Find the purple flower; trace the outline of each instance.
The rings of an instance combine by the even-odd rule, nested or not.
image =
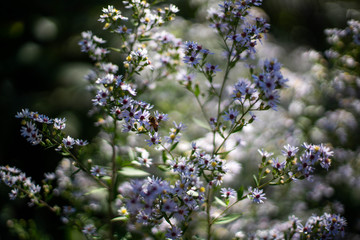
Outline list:
[[[170,239],[180,239],[182,235],[182,233],[181,229],[180,229],[175,226],[171,227],[173,228],[168,229],[166,234],[165,236]]]
[[[160,137],[158,133],[159,132],[155,132],[152,136],[151,132],[150,135],[149,133],[150,139],[144,140],[146,141],[148,146],[156,145],[160,143],[161,141]]]
[[[236,196],[236,191],[234,189],[230,188],[221,188],[220,194],[221,193],[222,195],[221,196],[227,199],[230,198],[235,198]]]
[[[225,121],[231,121],[232,124],[234,124],[239,113],[238,111],[233,109],[229,109],[229,111],[224,113],[226,114],[222,116]]]
[[[251,200],[255,203],[263,203],[263,199],[264,200],[266,199],[265,194],[261,188],[260,190],[256,188],[252,189],[250,186],[249,191],[250,193],[248,194],[248,198]]]

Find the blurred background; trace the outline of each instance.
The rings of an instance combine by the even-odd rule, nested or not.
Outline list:
[[[91,97],[85,88],[86,83],[83,77],[89,70],[92,64],[86,54],[81,53],[78,44],[81,31],[90,30],[101,35],[102,23],[96,22],[103,6],[113,5],[121,9],[121,1],[86,0],[68,1],[37,1],[7,1],[6,5],[1,7],[1,16],[0,29],[2,52],[0,68],[0,101],[1,113],[0,124],[2,136],[0,146],[0,165],[15,166],[23,170],[36,181],[41,181],[44,173],[53,171],[62,157],[52,150],[44,150],[39,146],[32,147],[19,135],[20,123],[13,116],[24,107],[54,117],[67,117],[67,132],[75,137],[90,139],[98,133],[92,119],[87,116]],[[271,27],[269,40],[274,43],[286,53],[298,48],[322,51],[328,48],[324,33],[324,28],[345,28],[347,20],[354,18],[360,20],[360,2],[356,0],[285,0],[265,0],[262,8],[268,17]],[[71,239],[70,233],[57,218],[45,209],[30,208],[21,200],[10,201],[8,197],[8,188],[0,184],[0,239],[17,239],[9,227],[17,224],[26,229],[37,229],[33,236],[39,236],[43,239]],[[207,2],[204,0],[170,1],[180,8],[179,16],[190,23],[204,24],[206,15],[203,10]],[[8,219],[25,219],[21,222],[12,221]],[[291,70],[293,66],[289,65],[283,64]],[[351,221],[359,217],[350,216]]]

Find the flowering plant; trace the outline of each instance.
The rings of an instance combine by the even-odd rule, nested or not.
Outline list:
[[[253,175],[254,185],[232,187],[224,186],[224,178],[234,173],[228,164],[237,160],[230,157],[232,152],[241,145],[236,140],[236,135],[256,120],[255,112],[276,111],[280,100],[280,91],[286,87],[286,81],[281,72],[281,65],[276,59],[264,60],[257,67],[252,64],[247,65],[248,76],[231,83],[231,72],[240,65],[255,61],[256,47],[262,41],[270,26],[264,19],[253,14],[250,9],[261,5],[262,0],[225,1],[218,5],[218,9],[209,11],[209,20],[221,43],[224,60],[222,64],[213,64],[216,59],[213,52],[197,42],[184,41],[165,31],[160,31],[161,27],[174,18],[179,9],[173,5],[152,9],[159,1],[147,1],[129,0],[122,3],[130,12],[129,16],[112,6],[103,9],[99,19],[104,24],[103,29],[115,35],[120,43],[117,47],[106,47],[106,41],[89,31],[82,33],[81,51],[87,53],[94,62],[94,70],[85,77],[89,82],[89,89],[93,94],[91,114],[100,130],[98,138],[90,142],[65,135],[66,119],[54,118],[25,109],[17,113],[15,117],[22,120],[21,134],[29,143],[55,149],[65,157],[55,173],[46,173],[42,186],[38,185],[17,168],[6,166],[1,167],[0,175],[2,182],[11,187],[10,199],[29,197],[30,204],[46,207],[60,216],[64,223],[77,227],[87,239],[136,239],[150,237],[157,239],[182,239],[194,235],[198,238],[213,239],[217,226],[232,223],[243,217],[242,212],[232,212],[234,206],[247,199],[257,205],[266,202],[266,189],[273,185],[283,185],[305,179],[311,180],[317,166],[327,170],[331,165],[332,150],[324,144],[303,144],[299,147],[287,144],[279,157],[271,157],[275,154],[260,149],[258,171]],[[204,120],[195,120],[196,124],[207,130],[209,143],[206,147],[194,141],[182,147],[180,141],[186,127],[183,123],[174,122],[172,127],[167,131],[170,114],[163,113],[144,99],[155,83],[175,79],[192,95]],[[346,222],[341,216],[327,213],[321,216],[313,216],[304,225],[294,216],[290,217],[284,232],[265,232],[276,239],[335,238],[343,235]],[[121,66],[110,62],[111,54],[119,54],[123,60]],[[51,201],[55,196],[63,196],[69,203],[61,206]],[[259,238],[270,237],[259,233]],[[245,238],[239,233],[234,237]]]

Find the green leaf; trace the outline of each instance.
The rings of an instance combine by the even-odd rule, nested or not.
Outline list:
[[[235,128],[232,132],[233,133],[234,133],[238,132],[242,130],[244,125],[242,123],[241,125]]]
[[[235,66],[237,62],[236,60],[231,62],[230,61],[229,67],[231,68],[235,67]]]
[[[208,124],[198,119],[194,118],[193,119],[193,120],[195,123],[196,124],[199,126],[211,131],[212,130]]]
[[[121,49],[117,48],[110,47],[109,49],[117,52],[122,52]]]
[[[194,93],[196,97],[198,97],[200,93],[200,89],[198,84],[195,84],[195,86]]]
[[[97,188],[93,189],[83,195],[85,195],[97,194],[95,195],[100,194],[102,195],[107,193],[107,189],[105,188]]]
[[[171,146],[170,151],[174,150],[177,146],[179,142],[177,142]]]
[[[215,224],[226,224],[234,221],[241,217],[241,214],[230,214],[230,215],[223,217],[220,218],[215,221]]]
[[[158,165],[158,167],[157,165],[158,169],[164,172],[168,171],[170,168],[168,166],[164,165]]]
[[[150,38],[142,38],[138,40],[140,41],[138,42],[142,42],[154,40]]]
[[[225,139],[225,135],[224,137],[223,132],[222,134],[220,130],[218,131],[217,131],[222,138]]]
[[[128,219],[128,218],[124,216],[118,216],[120,217],[116,217],[110,220],[113,222],[118,221],[127,221]]]
[[[162,158],[164,165],[166,162],[166,161],[168,158],[166,154],[166,153],[165,149],[163,152],[162,150]]]
[[[244,188],[242,185],[237,191],[237,199],[240,200],[242,198],[244,190]]]
[[[71,174],[71,176],[73,176],[78,173],[81,169],[80,168],[78,169]]]
[[[122,168],[119,172],[118,170],[119,174],[120,174],[127,177],[145,177],[149,175],[151,175],[147,172],[139,169],[137,169],[130,167],[126,167]]]
[[[215,197],[215,202],[224,207],[227,207],[226,203],[217,197]]]
[[[257,178],[254,174],[253,176],[256,186],[259,186],[259,183]]]
[[[221,158],[226,158],[227,155],[234,150],[235,150],[235,148],[228,151],[219,153],[217,154],[221,156]]]
[[[135,159],[135,154],[133,150],[131,149],[130,148],[128,153],[129,159],[130,161],[134,161]]]

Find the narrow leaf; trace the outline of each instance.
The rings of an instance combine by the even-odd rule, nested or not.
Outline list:
[[[113,222],[118,221],[124,221],[128,220],[128,218],[124,216],[119,216],[121,217],[116,217],[110,220]]]
[[[83,195],[99,194],[100,194],[102,195],[107,193],[107,189],[105,188],[97,188],[93,189]]]
[[[219,155],[223,158],[226,158],[227,155],[234,150],[235,150],[235,148],[228,151],[219,153],[217,154]]]
[[[168,171],[169,169],[170,168],[165,165],[158,165],[158,167],[157,165],[158,169],[164,172]]]
[[[220,130],[218,131],[217,131],[222,138],[225,139],[225,135],[224,137],[223,132],[222,134]]]
[[[234,133],[238,132],[242,130],[244,125],[242,123],[241,125],[235,128],[232,132],[233,133]]]
[[[150,175],[148,172],[138,169],[137,169],[130,167],[126,167],[122,168],[119,172],[118,170],[119,174],[120,174],[127,177],[144,177]]]
[[[170,151],[174,150],[177,146],[179,142],[177,142],[171,146]]]
[[[226,203],[217,197],[215,197],[215,202],[224,207],[227,207]]]
[[[165,151],[166,150],[162,151],[162,159],[164,164],[165,164],[167,159],[168,159]]]
[[[131,149],[130,148],[128,153],[129,159],[130,161],[134,161],[135,159],[135,154],[133,150]]]
[[[241,217],[241,214],[230,214],[230,215],[220,218],[215,221],[215,224],[226,224],[234,221]]]
[[[259,183],[257,178],[254,174],[253,176],[256,186],[259,186]]]
[[[193,119],[193,120],[195,123],[196,124],[199,126],[211,131],[211,130],[210,126],[206,123],[198,119],[194,118]]]
[[[242,198],[244,190],[244,188],[242,185],[237,191],[237,199],[240,200]]]
[[[195,86],[194,93],[196,97],[198,97],[200,93],[200,89],[198,84],[195,84]]]
[[[78,173],[81,169],[80,168],[78,169],[71,174],[71,176],[73,176]]]

